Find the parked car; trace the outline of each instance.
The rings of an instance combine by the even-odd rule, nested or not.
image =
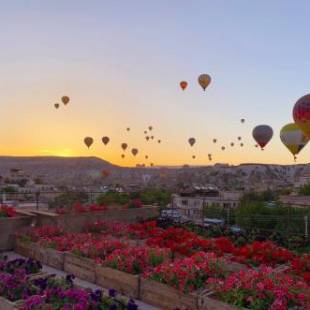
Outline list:
[[[219,226],[223,227],[225,223],[224,219],[212,218],[204,218],[203,221],[202,226],[207,228],[208,227],[215,226]]]

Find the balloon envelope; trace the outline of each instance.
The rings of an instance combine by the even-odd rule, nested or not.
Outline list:
[[[188,84],[186,81],[181,81],[180,84],[181,89],[184,90],[185,90]]]
[[[273,129],[268,125],[259,125],[255,127],[252,132],[252,135],[254,139],[262,149],[266,146],[271,139],[273,135]]]
[[[61,99],[62,101],[65,105],[69,103],[70,99],[68,96],[63,96]]]
[[[131,150],[131,151],[134,156],[136,156],[138,153],[138,149],[134,148]]]
[[[195,138],[189,138],[188,141],[191,147],[192,146],[195,144],[196,140]]]
[[[124,151],[127,149],[128,145],[127,143],[123,143],[122,142],[121,147]]]
[[[58,104],[60,103],[55,103],[54,106],[57,110],[58,109],[60,105]]]
[[[110,139],[109,137],[105,136],[103,138],[102,136],[102,141],[104,145],[107,145],[109,143]]]
[[[84,140],[85,145],[89,148],[93,143],[93,138],[91,137],[85,137]]]
[[[298,126],[294,123],[291,123],[286,125],[281,129],[280,133],[280,137],[282,142],[289,150],[294,156],[298,154],[304,147],[307,143],[308,143],[309,139]]]
[[[308,138],[310,138],[310,94],[309,94],[300,98],[296,103],[293,109],[293,117],[295,122]]]
[[[211,81],[211,79],[210,75],[206,74],[201,74],[198,78],[198,82],[203,89],[204,91],[207,88]]]

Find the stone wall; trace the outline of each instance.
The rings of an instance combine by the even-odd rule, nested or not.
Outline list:
[[[160,211],[159,207],[149,206],[151,207],[147,207],[132,209],[109,209],[105,211],[91,212],[84,213],[66,214],[52,217],[47,215],[42,215],[38,216],[37,226],[48,225],[63,227],[65,231],[77,232],[81,231],[86,224],[92,223],[98,220],[123,222],[126,223],[131,223],[136,222],[140,220],[147,220],[159,216]]]
[[[0,252],[3,251],[13,250],[13,234],[17,231],[24,228],[29,227],[30,227],[31,223],[33,220],[33,218],[28,216],[15,216],[17,217],[7,218],[0,218]]]

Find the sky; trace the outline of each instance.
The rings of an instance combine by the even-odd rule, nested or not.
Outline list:
[[[175,165],[207,165],[217,162],[235,164],[248,162],[294,164],[293,157],[280,141],[279,132],[282,126],[292,121],[292,107],[300,97],[310,92],[310,34],[310,1],[262,0],[258,1],[236,0],[199,1],[165,0],[150,1],[140,0],[123,1],[91,0],[36,0],[0,1],[0,155],[17,155],[97,156],[118,165],[131,166],[136,164]],[[274,128],[274,137],[263,152],[255,147],[251,129],[260,124],[268,124]],[[213,81],[204,93],[196,80],[201,73],[209,73]],[[310,144],[299,154],[297,163],[310,163]],[[55,110],[54,105],[64,95],[70,96],[70,103]],[[154,141],[146,142],[144,132],[149,125],[153,126]],[[94,143],[89,150],[83,143],[84,136],[94,137]],[[183,92],[178,85],[182,79],[189,82],[188,88]],[[122,160],[120,144],[124,142],[129,145]],[[110,136],[110,143],[105,147],[101,141],[101,136]],[[197,138],[194,147],[190,147],[187,141],[191,137]],[[140,150],[135,158],[129,151],[134,147]],[[239,146],[237,136],[242,136],[244,147]],[[212,154],[213,162],[208,161],[208,153]],[[246,122],[241,125],[240,118],[245,118]],[[211,143],[213,138],[219,141],[215,144]],[[235,147],[230,147],[230,142],[235,142]]]

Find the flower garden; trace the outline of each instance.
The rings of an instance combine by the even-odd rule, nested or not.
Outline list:
[[[45,226],[31,229],[27,233],[17,236],[15,251],[23,255],[37,259],[48,265],[54,265],[57,260],[57,267],[80,278],[107,288],[113,288],[131,298],[138,298],[147,303],[166,309],[227,309],[242,308],[259,310],[270,309],[274,310],[291,309],[309,309],[310,299],[310,254],[298,255],[269,241],[261,242],[257,241],[238,247],[228,237],[204,238],[189,230],[177,227],[159,228],[154,221],[131,224],[98,221],[84,227],[81,233],[69,233],[60,228]],[[96,293],[85,293],[87,302],[93,302],[91,298]],[[84,309],[98,309],[87,305]],[[7,296],[0,291],[0,296]]]

